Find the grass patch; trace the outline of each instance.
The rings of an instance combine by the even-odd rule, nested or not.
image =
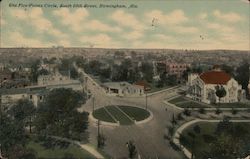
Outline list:
[[[84,159],[86,158],[90,159],[94,159],[95,157],[91,155],[91,154],[77,146],[66,142],[64,142],[53,140],[50,141],[49,139],[46,141],[38,141],[33,138],[31,138],[26,147],[29,149],[31,149],[36,153],[36,157],[39,159],[61,159],[66,157],[66,158],[70,156],[74,158],[80,159]],[[47,146],[50,145],[49,147]],[[52,147],[51,145],[52,143]]]
[[[107,110],[113,115],[115,119],[119,121],[121,125],[128,125],[133,124],[133,121],[132,121],[124,114],[117,108],[114,106],[106,106]]]
[[[174,104],[181,102],[187,102],[188,100],[183,97],[180,96],[180,97],[175,98],[167,102]]]
[[[154,85],[156,84],[150,84],[150,88],[152,88],[148,91],[147,92],[147,93],[151,93],[159,91],[173,87],[174,86],[166,86],[159,88]]]
[[[149,117],[150,115],[151,114],[147,111],[143,109],[135,107],[127,106],[117,106],[129,116],[133,119],[137,121],[140,121],[145,119]]]
[[[93,112],[93,116],[97,119],[101,120],[102,121],[115,123],[115,122],[112,117],[108,114],[104,108],[100,108],[98,109]]]
[[[214,107],[223,108],[250,108],[250,103],[244,103],[238,102],[236,103],[223,103],[219,104],[219,103],[215,105],[213,105]]]
[[[182,108],[208,108],[210,107],[204,104],[191,101],[187,101],[187,102],[180,103],[176,103],[175,105]]]

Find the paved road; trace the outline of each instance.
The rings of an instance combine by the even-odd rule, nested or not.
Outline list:
[[[177,96],[177,88],[174,89],[159,93],[154,95],[148,96],[148,109],[150,109],[154,116],[154,118],[148,122],[143,124],[138,125],[124,126],[115,127],[101,126],[101,132],[107,137],[106,145],[104,150],[114,158],[127,158],[128,152],[126,144],[129,140],[133,140],[137,148],[138,152],[142,158],[147,158],[182,159],[181,154],[176,152],[172,149],[167,141],[165,141],[163,137],[166,131],[166,126],[170,125],[170,121],[173,113],[177,113],[179,110],[174,109],[173,107],[169,107],[163,103],[164,98],[169,98]],[[94,97],[95,108],[103,107],[103,106],[112,104],[117,105],[127,105],[136,106],[140,107],[145,108],[146,98],[144,97],[135,98],[131,97],[126,98],[124,97],[113,97],[107,96],[100,86],[96,83],[91,80],[88,80],[87,86],[89,90],[90,90]],[[91,121],[88,129],[90,136],[90,143],[96,144],[96,140],[97,132],[96,124]],[[90,112],[92,112],[93,108],[93,97],[80,109]]]

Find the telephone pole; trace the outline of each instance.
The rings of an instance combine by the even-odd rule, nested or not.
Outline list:
[[[95,101],[95,97],[93,96],[92,101],[93,111],[94,113]],[[99,120],[98,119],[98,121],[99,121]]]

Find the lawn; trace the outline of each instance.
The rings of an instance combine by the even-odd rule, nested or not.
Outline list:
[[[104,108],[99,108],[101,109],[98,109],[93,112],[93,116],[97,119],[108,122],[116,123],[115,122],[112,117],[108,114]]]
[[[174,104],[181,102],[187,102],[188,100],[181,96],[176,98],[175,98],[167,102]]]
[[[130,119],[117,108],[115,107],[117,106],[106,106],[107,110],[113,115],[115,119],[119,121],[121,125],[128,125],[133,124],[133,120],[132,122],[131,119]]]
[[[239,102],[235,103],[224,103],[213,105],[213,106],[221,108],[250,108],[250,103],[244,103]]]
[[[185,139],[181,140],[182,145],[183,145],[191,152],[193,145],[193,147],[195,158],[204,158],[204,154],[208,153],[212,146],[211,142],[218,140],[218,135],[215,133],[218,123],[213,123],[202,122],[195,124],[187,128],[183,131],[182,136],[184,136]],[[246,128],[250,127],[250,123],[233,123],[234,126],[239,126],[239,125]],[[200,128],[200,132],[195,131],[195,127],[196,127],[199,126]],[[250,133],[250,129],[248,129],[248,133]],[[194,136],[194,141],[193,139]],[[250,148],[249,146],[248,149]]]
[[[156,87],[154,84],[150,84],[151,89],[148,91],[147,92],[147,93],[151,93],[159,91],[170,88],[170,87],[174,87],[172,86],[165,86],[161,88]]]
[[[182,108],[208,108],[212,107],[225,108],[250,108],[250,103],[243,103],[239,102],[235,103],[223,103],[219,104],[219,103],[215,105],[211,105],[203,103],[196,101],[192,101],[191,99],[189,100],[182,96],[175,98],[169,101],[168,102]]]
[[[43,141],[39,140],[38,140],[33,137],[28,143],[27,146],[28,149],[32,149],[36,154],[36,157],[39,159],[64,159],[72,157],[73,158],[82,159],[86,159],[86,158],[90,159],[94,159],[95,157],[91,155],[91,154],[77,146],[69,143],[60,141],[53,139],[47,139]]]
[[[126,106],[119,106],[119,108],[123,111],[129,116],[133,119],[137,121],[140,121],[145,119],[149,117],[150,115],[151,114],[147,111],[141,108]]]
[[[189,100],[181,96],[176,98],[175,98],[167,102],[174,104],[179,107],[184,108],[202,108],[200,107],[205,108],[209,108],[209,106],[205,104],[200,103]]]

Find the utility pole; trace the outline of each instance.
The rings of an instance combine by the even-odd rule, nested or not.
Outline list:
[[[99,149],[101,147],[101,143],[100,139],[101,141],[100,136],[100,121],[98,118],[97,125],[97,134],[98,132],[97,137],[97,145]]]
[[[94,113],[95,101],[95,97],[93,96],[92,101],[93,111]],[[98,121],[99,121],[99,120],[98,119]]]

